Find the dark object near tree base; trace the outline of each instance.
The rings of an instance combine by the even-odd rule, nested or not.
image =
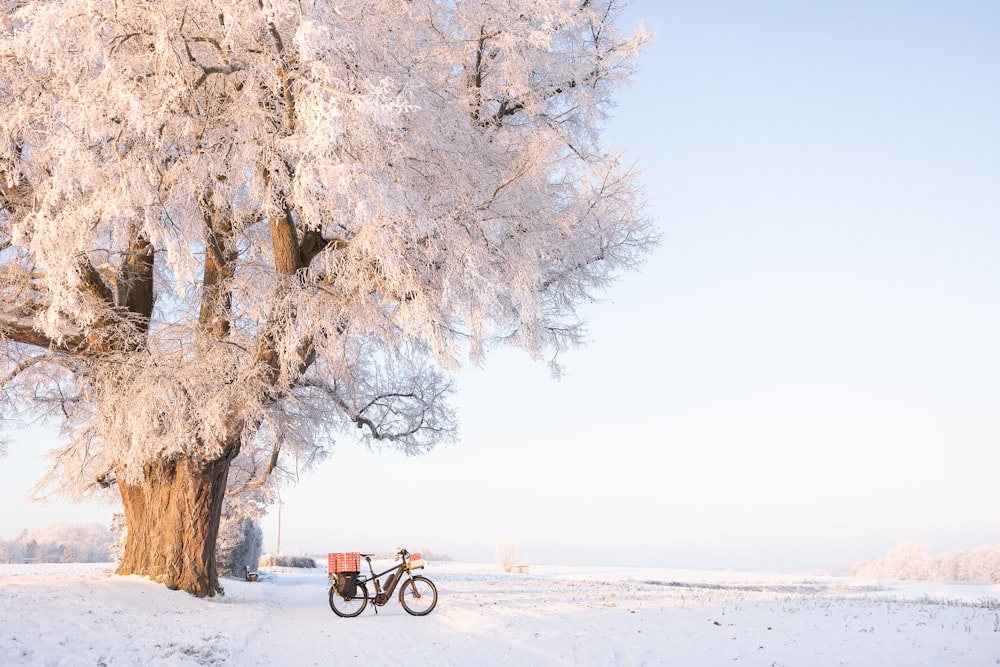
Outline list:
[[[248,566],[245,566],[246,573],[245,576],[246,581],[250,582],[254,582],[258,581],[258,573],[250,571]]]

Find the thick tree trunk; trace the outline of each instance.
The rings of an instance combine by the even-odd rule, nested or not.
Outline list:
[[[119,482],[127,528],[127,537],[123,560],[116,572],[121,575],[135,574],[148,577],[173,589],[181,589],[199,597],[211,596],[220,591],[216,567],[215,550],[231,455],[224,455],[218,459],[204,462],[184,456],[147,465],[143,481],[132,484]]]

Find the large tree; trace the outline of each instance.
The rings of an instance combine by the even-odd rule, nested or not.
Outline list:
[[[11,0],[4,3],[0,36],[0,327],[3,399],[16,409],[62,422],[67,437],[53,455],[49,484],[79,492],[114,487],[123,501],[129,535],[119,573],[137,573],[204,597],[218,590],[213,551],[225,492],[261,486],[289,455],[313,459],[337,430],[355,426],[363,436],[418,453],[455,434],[448,373],[497,344],[517,345],[536,357],[552,356],[582,340],[577,308],[650,248],[656,234],[643,212],[634,174],[598,141],[613,93],[629,77],[646,34],[624,35],[616,26],[619,0],[206,0],[197,4],[175,0]]]

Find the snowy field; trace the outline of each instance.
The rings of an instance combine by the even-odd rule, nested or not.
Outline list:
[[[426,618],[409,617],[395,599],[376,614],[371,606],[357,619],[340,619],[328,608],[326,570],[271,569],[262,571],[259,583],[224,579],[225,596],[202,601],[135,577],[112,577],[110,565],[0,565],[0,665],[110,666],[115,665],[459,665],[753,665],[761,667],[851,665],[886,666],[1000,665],[1000,586],[887,584],[848,579],[754,573],[533,566],[529,575],[502,574],[492,565],[429,562],[425,574],[439,586],[439,606]]]

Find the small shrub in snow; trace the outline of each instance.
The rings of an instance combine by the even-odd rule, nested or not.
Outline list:
[[[284,567],[307,568],[316,568],[316,563],[313,558],[302,556],[271,554],[266,554],[260,558],[260,567]]]
[[[497,565],[505,572],[514,572],[517,565],[518,557],[515,545],[509,540],[502,540],[497,543],[495,552]]]

